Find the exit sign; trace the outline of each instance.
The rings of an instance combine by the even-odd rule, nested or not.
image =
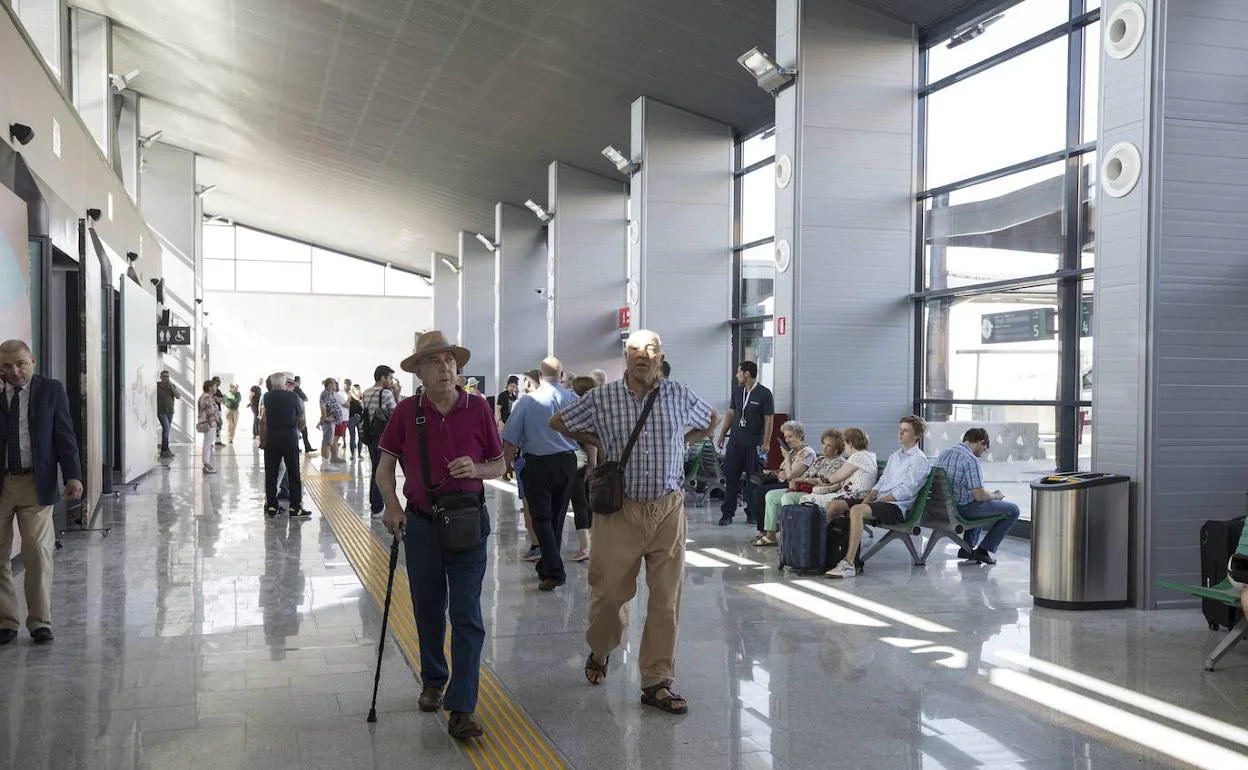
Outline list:
[[[623,306],[618,309],[617,318],[617,328],[622,330],[631,328],[631,308],[628,306]]]

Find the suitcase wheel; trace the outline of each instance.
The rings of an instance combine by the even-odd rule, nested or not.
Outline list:
[[[1210,622],[1209,625],[1210,630],[1216,631],[1221,628],[1220,624],[1214,622]]]

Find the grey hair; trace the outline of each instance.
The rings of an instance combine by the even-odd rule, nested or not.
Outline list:
[[[11,339],[0,343],[0,352],[7,353],[18,353],[33,354],[29,346],[25,341],[18,339]]]
[[[282,372],[277,372],[270,375],[270,381],[273,388],[276,389],[284,388],[287,381],[287,375]]]
[[[806,436],[804,426],[800,421],[792,420],[788,420],[781,425],[781,432],[790,432],[794,434],[801,440],[805,440]]]

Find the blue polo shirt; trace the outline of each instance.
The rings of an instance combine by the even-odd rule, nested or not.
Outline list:
[[[539,388],[516,401],[501,434],[504,441],[519,447],[527,455],[543,456],[575,451],[578,447],[575,442],[549,427],[549,420],[565,407],[577,402],[575,394],[557,384],[544,381]]]

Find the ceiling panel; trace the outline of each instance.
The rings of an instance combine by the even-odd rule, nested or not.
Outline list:
[[[143,95],[142,132],[164,131],[163,140],[199,153],[198,181],[218,187],[203,199],[208,212],[347,251],[427,270],[430,250],[456,251],[457,230],[492,232],[494,203],[545,197],[547,163],[557,159],[604,173],[614,173],[598,151],[607,144],[628,146],[630,103],[643,93],[749,131],[771,121],[772,102],[735,63],[736,56],[753,46],[774,47],[774,0],[196,0],[79,0],[76,4],[109,16],[118,24],[114,47],[115,69],[142,68],[134,87]],[[861,4],[922,23],[946,17],[969,3],[952,0],[863,0]]]

